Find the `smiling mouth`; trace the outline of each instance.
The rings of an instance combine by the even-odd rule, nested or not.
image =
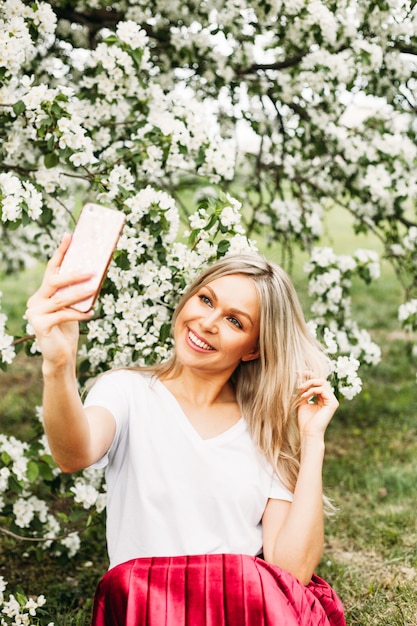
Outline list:
[[[211,346],[202,340],[189,329],[188,332],[188,336],[192,344],[201,349],[209,351],[214,351],[215,349]]]

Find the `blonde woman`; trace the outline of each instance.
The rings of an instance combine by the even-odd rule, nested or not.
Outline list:
[[[96,590],[93,626],[210,626],[345,625],[342,604],[333,590],[313,573],[322,555],[324,541],[322,475],[325,430],[339,404],[326,378],[328,371],[327,359],[307,328],[293,284],[282,269],[258,255],[227,256],[204,271],[183,296],[172,319],[175,350],[171,360],[151,368],[114,370],[98,378],[84,402],[79,397],[75,372],[79,322],[90,317],[71,308],[71,304],[89,295],[83,284],[89,276],[64,277],[57,272],[69,241],[65,239],[49,263],[41,287],[28,301],[27,317],[34,328],[43,357],[45,429],[54,458],[64,472],[73,472],[89,466],[106,467],[107,491],[107,538],[110,566]],[[80,285],[72,300],[58,289],[69,282]]]

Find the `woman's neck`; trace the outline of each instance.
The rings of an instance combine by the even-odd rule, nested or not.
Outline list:
[[[224,375],[213,376],[212,373],[208,374],[194,370],[185,367],[181,367],[177,375],[171,376],[162,376],[161,379],[165,386],[178,398],[185,398],[187,402],[196,406],[210,406],[219,403],[235,402],[235,394],[233,386],[228,376]]]

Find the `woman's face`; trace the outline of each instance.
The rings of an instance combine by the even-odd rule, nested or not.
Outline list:
[[[255,285],[249,277],[241,274],[233,274],[213,280],[203,287],[187,301],[176,320],[174,331],[176,353],[180,363],[184,366],[215,372],[223,371],[230,376],[240,361],[247,361],[259,358],[258,343],[260,323],[259,301]]]

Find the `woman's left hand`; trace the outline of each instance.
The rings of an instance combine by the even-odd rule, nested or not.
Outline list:
[[[299,387],[299,395],[300,401],[298,409],[298,422],[301,435],[323,435],[336,410],[339,405],[338,401],[328,380],[324,378],[308,378],[301,383]]]

